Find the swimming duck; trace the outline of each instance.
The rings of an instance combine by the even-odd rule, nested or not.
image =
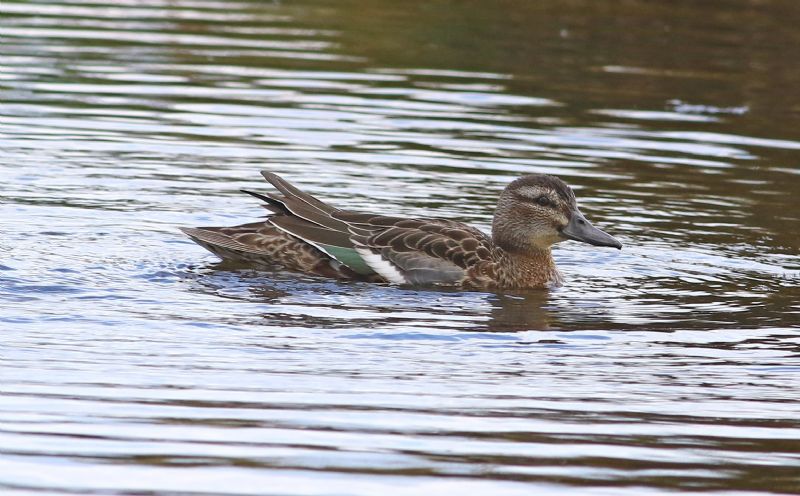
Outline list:
[[[548,175],[526,175],[511,182],[500,195],[493,221],[491,236],[466,224],[446,219],[406,218],[340,210],[302,191],[274,173],[262,170],[262,174],[281,194],[264,194],[241,190],[262,200],[271,214],[263,221],[231,227],[181,228],[191,239],[225,260],[277,266],[296,271],[347,280],[361,280],[406,285],[447,285],[478,289],[514,289],[537,288],[561,285],[563,280],[551,256],[551,245],[569,239],[599,246],[621,248],[621,243],[608,234],[591,225],[578,208],[573,190],[559,178]]]

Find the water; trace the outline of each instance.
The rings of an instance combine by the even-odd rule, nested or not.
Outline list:
[[[652,2],[392,2],[369,0],[279,2],[182,0],[24,2],[5,0],[0,5],[0,196],[0,488],[4,495],[95,494],[209,495],[656,494],[677,490],[711,493],[800,493],[800,213],[800,122],[799,9],[795,2],[658,3]],[[565,242],[555,253],[567,283],[559,290],[504,293],[422,290],[340,282],[226,266],[178,233],[176,226],[236,224],[260,216],[258,204],[238,189],[266,190],[258,170],[281,171],[288,179],[341,207],[390,213],[458,218],[488,229],[497,193],[513,178],[532,171],[558,174],[575,188],[586,217],[624,242],[621,252]]]

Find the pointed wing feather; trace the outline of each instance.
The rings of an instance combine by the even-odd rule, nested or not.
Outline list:
[[[288,197],[297,199],[318,210],[323,213],[329,214],[334,211],[339,210],[334,207],[321,201],[309,194],[304,192],[276,174],[265,170],[261,171],[263,177],[285,195]]]
[[[241,191],[265,202],[264,207],[268,210],[276,214],[291,214],[291,213],[284,203],[283,199],[266,195],[260,193],[242,189]]]
[[[346,224],[333,218],[331,214],[338,211],[336,208],[317,199],[311,195],[302,191],[277,175],[267,171],[261,171],[261,174],[285,196],[279,200],[293,214],[306,220],[337,231],[347,232],[347,228]]]
[[[274,215],[267,218],[270,223],[283,230],[307,241],[328,246],[333,246],[347,248],[352,248],[353,244],[348,233],[331,229],[308,221],[304,219],[295,216],[279,215]]]

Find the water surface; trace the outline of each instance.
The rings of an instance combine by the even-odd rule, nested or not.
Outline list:
[[[800,121],[799,10],[794,2],[565,2],[207,1],[25,2],[6,0],[0,4],[0,330],[0,488],[4,494],[314,495],[523,494],[657,494],[678,489],[717,494],[800,493],[800,213]],[[624,242],[622,252],[564,242],[554,253],[568,283],[558,290],[500,293],[424,290],[339,282],[227,266],[180,235],[176,226],[236,224],[257,218],[262,210],[238,189],[266,189],[258,170],[271,169],[339,207],[395,214],[456,217],[488,230],[497,193],[522,173],[555,173],[574,187],[585,215]]]

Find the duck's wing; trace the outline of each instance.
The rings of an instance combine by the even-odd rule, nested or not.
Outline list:
[[[281,194],[266,194],[246,192],[263,200],[266,208],[273,213],[256,229],[257,224],[247,225],[247,232],[226,232],[224,228],[201,228],[202,232],[195,230],[184,230],[194,239],[213,251],[213,247],[223,248],[252,256],[254,251],[265,254],[265,249],[282,259],[278,262],[287,265],[287,250],[296,250],[296,245],[275,249],[276,243],[286,241],[275,237],[276,230],[288,238],[307,245],[297,255],[304,254],[310,250],[318,255],[318,262],[327,261],[341,272],[351,273],[355,277],[373,280],[378,276],[394,284],[455,284],[465,279],[467,269],[482,260],[490,260],[491,241],[484,233],[467,225],[443,219],[411,219],[343,211],[319,200],[297,188],[274,173],[265,171],[261,173]]]
[[[271,195],[267,199],[287,211],[268,218],[268,222],[290,234],[306,241],[361,275],[378,274],[390,283],[426,285],[459,283],[465,278],[467,269],[480,261],[491,259],[491,240],[483,232],[461,223],[440,219],[413,219],[345,211],[331,206],[303,192],[275,174],[264,171],[262,175],[282,193],[283,197]]]
[[[489,261],[491,257],[491,241],[486,234],[465,224],[441,219],[408,219],[338,211],[330,215],[347,224],[355,250],[372,269],[391,283],[424,285],[461,283],[466,277],[468,269],[481,261]]]

